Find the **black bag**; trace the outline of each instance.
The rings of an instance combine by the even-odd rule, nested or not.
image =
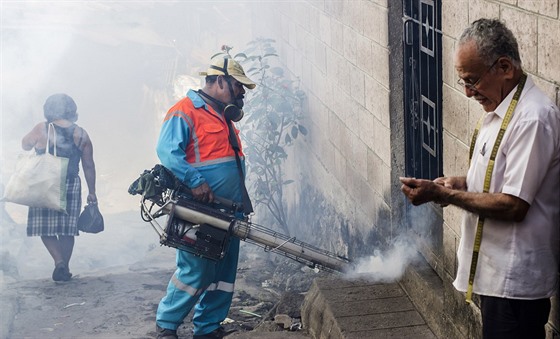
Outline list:
[[[78,230],[83,232],[90,233],[98,233],[104,230],[104,222],[103,217],[100,212],[96,203],[86,205],[84,209],[80,215],[78,221]]]

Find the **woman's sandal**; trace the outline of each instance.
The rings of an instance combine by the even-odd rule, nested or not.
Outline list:
[[[55,268],[52,274],[52,279],[55,281],[69,281],[73,275],[69,272],[68,268],[64,262],[59,262],[61,263],[56,264]]]

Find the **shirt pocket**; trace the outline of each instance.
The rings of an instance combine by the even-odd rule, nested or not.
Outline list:
[[[200,147],[201,154],[209,155],[218,153],[222,150],[228,145],[228,132],[225,126],[217,123],[213,123],[211,124],[204,124],[200,127],[201,135],[199,135],[199,139]]]

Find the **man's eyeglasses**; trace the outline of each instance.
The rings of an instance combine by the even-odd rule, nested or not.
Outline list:
[[[476,87],[479,83],[487,74],[496,64],[499,60],[501,58],[497,58],[492,64],[474,83],[465,82],[462,78],[457,80],[457,84],[468,89],[474,92],[477,88]]]

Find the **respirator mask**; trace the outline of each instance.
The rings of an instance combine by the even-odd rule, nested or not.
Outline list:
[[[244,117],[244,112],[242,108],[244,104],[243,100],[240,98],[236,98],[233,103],[227,104],[212,97],[201,90],[199,90],[198,93],[205,98],[211,101],[221,108],[223,115],[227,121],[231,121],[236,122],[240,121]],[[226,77],[225,80],[228,84],[230,95],[233,98],[235,94],[234,93],[232,84],[230,79]]]
[[[238,105],[230,104],[223,109],[223,113],[226,120],[236,122],[240,121],[243,117],[244,116],[244,112]],[[235,100],[237,101],[241,101],[241,105],[242,104],[244,103],[240,100]]]

